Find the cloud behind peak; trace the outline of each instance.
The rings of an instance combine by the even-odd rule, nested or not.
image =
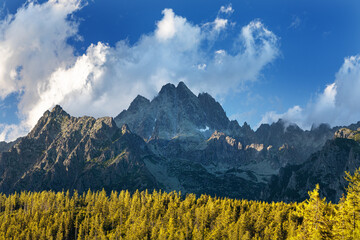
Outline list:
[[[15,92],[22,92],[18,106],[21,124],[13,126],[4,124],[0,125],[0,140],[11,140],[18,136],[26,133],[36,122],[43,112],[57,104],[62,105],[66,111],[75,116],[90,115],[97,117],[108,115],[114,116],[127,107],[133,98],[140,94],[151,99],[164,84],[184,81],[195,92],[208,92],[216,96],[223,96],[245,84],[256,80],[264,67],[279,56],[278,37],[259,20],[255,20],[242,27],[240,33],[231,33],[237,36],[235,51],[215,48],[214,43],[235,29],[226,28],[228,21],[226,17],[208,24],[198,25],[190,22],[184,17],[176,15],[173,9],[164,9],[162,18],[156,24],[153,32],[141,36],[137,42],[130,44],[125,40],[120,40],[115,46],[111,47],[102,42],[91,44],[83,55],[75,56],[73,47],[66,40],[77,35],[79,22],[67,16],[81,9],[81,1],[61,0],[63,1],[51,1],[41,4],[33,2],[19,9],[15,15],[0,23],[0,53],[5,57],[0,60],[0,97],[4,98]],[[233,11],[231,5],[223,9],[224,14]]]

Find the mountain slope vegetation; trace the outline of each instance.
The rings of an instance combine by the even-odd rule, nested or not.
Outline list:
[[[116,192],[112,191],[108,196],[104,190],[96,192],[89,191],[80,195],[75,191],[71,196],[69,192],[60,192],[56,193],[51,191],[35,192],[24,192],[8,195],[0,194],[0,238],[7,239],[359,239],[360,235],[360,169],[353,175],[347,174],[347,178],[350,182],[347,193],[338,204],[329,203],[319,195],[319,184],[314,190],[309,192],[309,198],[305,201],[300,203],[266,202],[213,197],[202,195],[197,198],[193,193],[183,196],[179,193],[173,192],[168,193],[155,191],[151,193],[135,191],[132,195],[127,191]]]

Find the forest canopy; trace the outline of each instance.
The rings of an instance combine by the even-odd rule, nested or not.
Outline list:
[[[168,193],[159,191],[147,192],[136,192],[132,194],[128,191],[106,193],[104,190],[95,192],[89,191],[80,195],[76,192],[51,192],[53,191],[15,193],[7,196],[0,194],[0,239],[7,239],[360,239],[360,169],[352,175],[347,173],[348,186],[347,191],[338,204],[329,203],[319,195],[319,186],[309,193],[309,199],[301,203],[265,202],[213,197],[206,195],[197,197],[193,194],[188,194],[184,196],[177,192]]]

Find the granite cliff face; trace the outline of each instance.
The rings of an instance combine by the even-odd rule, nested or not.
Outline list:
[[[230,121],[219,103],[207,93],[202,93],[197,96],[192,93],[182,81],[177,86],[170,84],[165,85],[154,99],[150,100],[138,95],[127,109],[114,118],[106,117],[97,119],[90,117],[75,118],[66,113],[60,106],[56,106],[51,112],[47,110],[29,134],[13,143],[0,143],[0,191],[5,193],[23,190],[49,190],[76,189],[81,192],[90,188],[111,190],[162,189],[168,191],[179,190],[184,193],[209,194],[226,197],[266,200],[279,200],[290,201],[301,200],[307,197],[307,191],[313,189],[316,183],[320,183],[323,195],[334,201],[338,200],[346,184],[343,178],[345,170],[353,170],[359,166],[359,132],[355,131],[360,126],[360,122],[344,128],[332,128],[324,124],[307,131],[281,120],[272,124],[263,124],[254,132],[246,122],[241,127],[236,120]]]

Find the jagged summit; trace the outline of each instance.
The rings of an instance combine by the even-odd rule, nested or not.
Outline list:
[[[184,97],[196,97],[190,89],[186,86],[184,82],[180,81],[182,82],[179,82],[176,88],[178,94],[182,95]]]
[[[177,86],[178,89],[182,89],[190,91],[186,85],[183,81],[180,81]]]
[[[173,94],[176,90],[176,88],[174,84],[170,83],[169,83],[165,85],[161,88],[161,89],[158,95],[160,95]]]
[[[150,100],[149,100],[146,98],[140,95],[137,95],[137,96],[130,105],[128,110],[134,112],[139,111],[142,107],[147,106],[150,104]]]
[[[51,110],[51,111],[48,110],[44,112],[43,116],[42,117],[44,118],[60,116],[70,116],[67,112],[63,110],[63,108],[59,105],[55,105]]]
[[[163,86],[160,91],[158,95],[154,98],[152,102],[155,101],[163,101],[161,100],[176,101],[178,100],[183,101],[188,101],[197,97],[194,95],[192,91],[186,86],[184,82],[179,82],[177,86],[171,83],[169,83]]]
[[[50,112],[52,116],[61,116],[59,115],[66,116],[70,116],[67,112],[63,110],[63,108],[59,105],[55,105],[55,107],[50,111],[52,112]]]
[[[115,117],[115,121],[119,127],[126,123],[132,131],[147,140],[152,138],[171,139],[174,137],[196,136],[206,138],[208,138],[214,130],[228,131],[230,122],[225,112],[219,103],[207,93],[202,93],[197,96],[188,88],[184,82],[179,82],[177,86],[173,84],[169,83],[163,86],[158,94],[151,102],[140,96],[136,97],[127,110],[125,110]]]
[[[54,108],[50,111],[53,112],[60,112],[64,111],[62,107],[59,105],[55,105],[55,107],[52,107]]]
[[[162,87],[160,91],[159,90],[159,95],[166,94],[173,94],[176,92],[174,91],[185,92],[190,92],[192,93],[190,89],[188,88],[184,82],[180,81],[176,87],[173,83],[168,83],[163,86]]]

